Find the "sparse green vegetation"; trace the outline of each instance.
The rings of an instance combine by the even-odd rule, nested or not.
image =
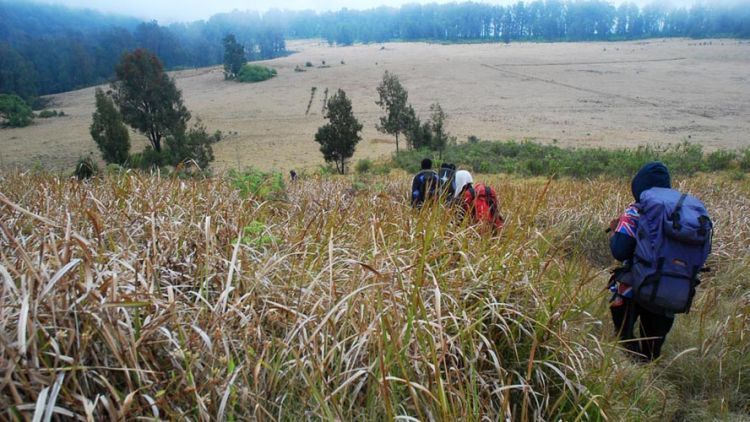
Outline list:
[[[264,172],[253,168],[249,168],[241,172],[233,170],[228,175],[233,187],[238,190],[242,198],[250,198],[258,200],[281,199],[285,196],[285,187],[283,175],[278,172]]]
[[[40,111],[37,116],[39,118],[47,118],[60,117],[65,116],[65,115],[64,111],[50,110],[47,109]]]
[[[644,146],[632,149],[574,148],[566,148],[553,144],[542,144],[528,141],[520,142],[511,141],[497,142],[475,140],[470,142],[455,145],[449,143],[443,154],[443,161],[456,163],[476,173],[495,173],[516,174],[524,176],[567,176],[577,178],[585,178],[602,176],[630,177],[646,162],[654,160],[662,160],[675,175],[691,175],[700,171],[710,171],[725,170],[735,166],[742,167],[742,153],[723,150],[705,154],[699,144],[685,142],[673,145],[661,146]],[[432,154],[430,150],[423,149],[403,152],[394,157],[395,165],[411,172],[418,170],[419,162],[423,156]]]
[[[240,82],[259,82],[267,80],[272,78],[277,75],[277,71],[274,69],[258,65],[249,64],[245,64],[242,68],[237,76],[237,80]]]

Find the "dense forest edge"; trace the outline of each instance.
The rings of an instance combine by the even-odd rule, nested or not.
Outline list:
[[[223,58],[223,38],[232,33],[245,47],[245,54],[248,60],[270,59],[288,54],[285,40],[291,39],[321,38],[333,45],[395,41],[467,42],[560,41],[599,41],[630,40],[654,37],[725,37],[750,38],[750,8],[740,4],[721,6],[694,5],[690,8],[668,8],[656,5],[640,7],[629,2],[618,6],[599,0],[568,2],[551,0],[500,6],[477,3],[405,5],[400,8],[381,7],[367,10],[342,9],[334,12],[271,10],[265,13],[245,11],[217,14],[204,21],[161,25],[157,21],[143,22],[134,18],[100,13],[95,11],[32,3],[0,2],[0,93],[15,94],[32,103],[36,96],[63,92],[108,81],[123,53],[143,47],[156,54],[168,70],[221,64]]]

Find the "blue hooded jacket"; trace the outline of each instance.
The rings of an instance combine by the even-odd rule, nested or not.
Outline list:
[[[660,162],[650,162],[642,167],[634,177],[631,184],[631,190],[636,203],[640,200],[640,197],[643,192],[654,187],[671,188],[671,180],[669,172],[666,166]],[[614,258],[620,261],[626,261],[632,258],[636,245],[636,239],[622,232],[616,232],[610,239],[610,249]]]

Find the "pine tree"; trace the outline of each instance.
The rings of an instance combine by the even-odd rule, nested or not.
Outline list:
[[[358,121],[353,114],[351,102],[340,88],[328,101],[324,117],[330,121],[319,129],[315,136],[315,141],[320,144],[320,148],[326,162],[333,162],[341,175],[345,173],[347,161],[353,156],[357,144],[361,139],[360,132],[363,126]]]
[[[229,34],[223,39],[224,51],[224,73],[225,79],[235,79],[246,62],[245,51],[244,46],[236,41],[234,34]]]
[[[97,88],[95,93],[96,103],[96,110],[93,114],[93,121],[90,127],[90,133],[97,146],[101,152],[103,160],[108,163],[113,163],[121,165],[125,164],[129,157],[130,143],[128,130],[123,121],[122,116],[116,107],[112,99],[104,93],[103,89]]]

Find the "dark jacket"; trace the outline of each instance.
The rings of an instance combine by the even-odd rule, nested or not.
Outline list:
[[[411,203],[413,207],[420,207],[425,200],[435,194],[439,182],[437,173],[432,170],[422,170],[413,178],[411,193]]]
[[[660,162],[652,162],[643,166],[634,177],[631,184],[631,190],[635,200],[635,204],[630,206],[620,218],[620,223],[615,233],[610,239],[610,249],[613,257],[619,261],[627,261],[632,258],[636,247],[636,237],[622,226],[629,223],[637,225],[637,214],[634,219],[632,210],[637,210],[637,204],[643,192],[654,187],[671,188],[670,174],[666,166]]]

